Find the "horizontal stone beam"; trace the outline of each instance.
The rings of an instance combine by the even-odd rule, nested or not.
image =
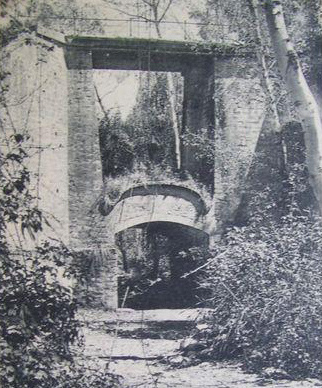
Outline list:
[[[195,206],[188,200],[174,196],[166,195],[138,195],[125,198],[117,203],[108,217],[109,228],[112,229],[114,233],[118,233],[126,229],[154,222],[164,222],[180,224],[203,231],[204,229],[204,217],[199,214]]]

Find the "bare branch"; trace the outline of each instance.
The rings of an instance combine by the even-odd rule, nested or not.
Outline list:
[[[147,22],[154,22],[154,20],[152,20],[142,15],[137,14],[133,14],[128,12],[123,9],[109,5],[110,8],[123,14],[134,18],[141,19]]]
[[[173,0],[169,0],[169,1],[161,16],[158,20],[159,24],[162,21],[169,9],[173,2]]]
[[[214,257],[214,258],[207,260],[207,262],[191,271],[181,276],[181,278],[186,278],[191,275],[201,270],[202,269],[207,267],[218,260],[220,258],[224,257],[225,255],[228,251],[228,249],[227,249]]]
[[[106,114],[107,116],[107,111],[105,109],[101,99],[98,92],[96,85],[94,85],[94,88],[96,93],[97,99],[102,110],[105,116]]]
[[[141,0],[142,2],[146,4],[150,7],[151,7],[151,8],[155,6],[154,3],[152,3],[146,0]]]

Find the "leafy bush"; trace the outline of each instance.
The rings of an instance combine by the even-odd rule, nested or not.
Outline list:
[[[51,246],[47,246],[32,254],[27,252],[23,255],[4,257],[0,264],[1,284],[0,292],[1,304],[0,310],[1,322],[1,344],[2,366],[1,375],[4,386],[14,386],[26,387],[37,386],[42,387],[55,378],[55,369],[51,367],[61,358],[69,359],[68,345],[77,337],[77,323],[74,317],[76,308],[70,288],[62,285],[59,279],[59,268],[57,264],[58,258]]]
[[[262,214],[257,216],[249,226],[234,228],[226,235],[225,242],[218,246],[208,264],[207,271],[203,274],[200,285],[207,293],[208,304],[214,309],[197,335],[207,343],[206,355],[219,359],[241,357],[245,366],[249,370],[259,372],[271,367],[282,375],[297,378],[309,376],[314,377],[322,377],[322,371],[322,224],[320,219],[315,219],[297,209],[293,210],[279,222],[274,222]]]
[[[34,197],[29,190],[30,175],[25,165],[28,156],[24,149],[25,135],[17,133],[6,139],[7,148],[1,149],[0,200],[0,385],[4,388],[43,388],[54,387],[73,388],[100,387],[107,388],[117,386],[117,378],[105,371],[91,373],[85,363],[79,365],[70,349],[70,345],[78,340],[79,324],[75,318],[76,306],[73,294],[73,257],[67,249],[52,243],[45,243],[40,246],[36,244],[36,235],[41,231],[44,220]]]

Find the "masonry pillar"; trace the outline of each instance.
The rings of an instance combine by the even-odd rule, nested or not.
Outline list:
[[[96,115],[93,77],[92,52],[88,49],[69,47],[66,52],[66,60],[68,68],[68,122],[69,126],[68,139],[68,160],[69,194],[68,198],[69,212],[69,225],[70,243],[72,248],[84,251],[86,259],[91,263],[88,288],[89,304],[94,307],[109,309],[116,309],[118,304],[117,294],[118,282],[118,251],[114,245],[114,237],[107,227],[106,218],[98,212],[98,200],[101,194],[102,186],[102,172],[99,142],[98,123]]]
[[[184,95],[183,118],[183,131],[192,133],[201,137],[201,130],[205,131],[204,135],[211,140],[213,139],[214,113],[214,67],[212,58],[196,58],[191,65],[186,68],[183,73],[184,79]],[[213,162],[205,158],[201,158],[198,154],[198,147],[191,145],[185,145],[182,153],[183,167],[188,172],[211,189],[213,189]]]
[[[115,310],[118,306],[118,266],[121,259],[121,252],[115,245],[115,247],[107,245],[102,245],[95,249],[91,249],[86,252],[87,260],[90,260],[91,265],[90,266],[85,293],[85,299],[90,307],[103,309],[106,310]]]
[[[102,181],[101,163],[98,130],[98,121],[96,115],[91,50],[69,47],[66,53],[66,60],[68,68],[68,118],[69,122],[68,145],[69,203],[69,217],[70,221],[69,230],[71,246],[79,248],[88,248],[96,245],[96,238],[99,233],[97,220],[99,215],[96,203],[101,191]]]

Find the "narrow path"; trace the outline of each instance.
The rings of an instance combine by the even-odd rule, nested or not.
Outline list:
[[[180,344],[183,338],[187,337],[199,316],[201,310],[154,310],[138,311],[127,309],[120,309],[115,312],[106,312],[95,310],[80,310],[79,317],[83,324],[83,331],[85,342],[85,355],[89,362],[97,368],[105,368],[108,363],[108,370],[124,377],[124,387],[159,388],[173,387],[184,388],[210,387],[215,388],[253,388],[263,386],[256,375],[244,373],[238,364],[223,362],[204,362],[198,365],[183,367],[185,361],[180,352]],[[269,388],[305,388],[322,387],[322,382],[314,379],[298,382],[281,381],[264,384]]]

